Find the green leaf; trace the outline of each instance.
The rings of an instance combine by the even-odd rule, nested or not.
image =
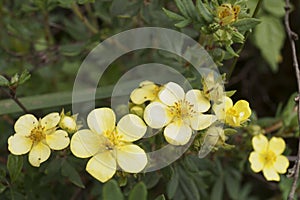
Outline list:
[[[180,177],[179,180],[180,187],[183,191],[185,195],[188,200],[198,200],[200,199],[200,195],[197,187],[195,183],[192,178],[187,175],[184,169],[180,168],[179,169],[179,173]]]
[[[225,185],[229,195],[231,199],[238,199],[239,195],[240,185],[241,184],[238,179],[235,178],[232,174],[228,172],[228,169],[226,174],[225,172]]]
[[[146,173],[142,180],[145,184],[148,190],[149,189],[150,189],[156,186],[160,180],[161,176],[162,175],[156,172],[152,172],[154,173]]]
[[[283,46],[285,38],[285,31],[282,23],[280,19],[269,16],[263,16],[260,18],[262,23],[257,26],[254,30],[254,38],[255,44],[260,50],[264,59],[267,61],[271,68],[274,73],[278,70],[278,62],[280,61],[280,57],[281,57],[280,51]]]
[[[7,166],[8,171],[12,182],[16,181],[20,174],[23,166],[23,158],[22,156],[18,156],[10,154],[8,157]]]
[[[8,86],[9,84],[9,82],[4,76],[0,75],[0,86]]]
[[[29,70],[24,70],[21,74],[19,78],[18,86],[19,85],[20,85],[24,83],[28,80],[30,79],[31,75],[28,71]]]
[[[197,15],[195,6],[192,0],[182,0],[185,7],[189,16],[194,19],[196,18],[196,14]]]
[[[169,199],[173,199],[174,196],[177,190],[179,183],[179,175],[176,169],[177,168],[175,168],[171,178],[167,185],[167,195]]]
[[[263,2],[262,0],[262,5],[263,9],[275,16],[279,17],[283,17],[285,14],[285,1],[283,0],[275,0],[277,1],[271,0],[264,0]]]
[[[80,54],[84,49],[85,48],[83,44],[67,44],[65,45],[61,45],[59,49],[59,50],[62,55],[69,56],[76,56]]]
[[[175,26],[179,28],[183,28],[189,25],[192,21],[189,19],[184,19],[186,20],[182,20],[182,21],[175,24]]]
[[[128,200],[147,200],[147,190],[146,185],[142,182],[138,182],[140,183],[136,184],[129,194],[129,196]]]
[[[160,195],[153,200],[166,200],[165,196],[163,195],[165,194],[162,194]]]
[[[211,200],[222,200],[223,198],[223,191],[224,187],[223,185],[223,181],[222,177],[218,177],[220,178],[217,178],[215,184],[214,183],[213,188],[211,194]]]
[[[166,15],[170,18],[174,20],[181,20],[179,21],[186,19],[184,17],[174,12],[168,10],[164,8],[162,8]]]
[[[124,197],[119,186],[118,185],[117,181],[113,179],[112,179],[103,185],[102,194],[102,199],[105,200],[123,200],[124,198]]]
[[[184,17],[188,18],[188,13],[182,1],[183,0],[175,0],[175,3],[179,10],[183,15]]]
[[[243,18],[245,19],[240,19],[233,23],[232,22],[232,26],[236,27],[238,30],[238,31],[242,32],[247,31],[254,28],[257,25],[261,22],[259,19],[251,18]]]
[[[7,186],[3,185],[0,181],[0,194],[4,192],[6,190]]]
[[[212,15],[203,3],[202,0],[197,0],[196,5],[197,10],[199,15],[201,15],[204,20],[209,24],[212,23],[213,19],[213,16]]]
[[[225,94],[228,98],[229,97],[233,96],[236,92],[238,90],[233,90],[229,91],[226,91]]]
[[[73,166],[68,163],[70,162],[65,161],[62,163],[62,167],[61,169],[62,175],[66,177],[74,184],[81,188],[85,188],[84,184],[82,182],[81,178],[79,174]]]

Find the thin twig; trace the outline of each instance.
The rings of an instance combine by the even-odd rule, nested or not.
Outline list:
[[[291,30],[290,24],[289,21],[289,16],[291,12],[291,5],[289,0],[285,0],[286,4],[285,10],[286,10],[284,23],[285,21],[285,26],[288,36],[289,41],[291,46],[293,61],[293,66],[295,70],[296,74],[298,90],[298,96],[296,100],[298,104],[298,123],[300,129],[300,102],[299,98],[300,90],[300,72],[297,58],[296,47],[295,42],[298,38],[297,34]],[[289,194],[288,199],[289,200],[293,200],[295,195],[295,192],[297,187],[297,183],[299,175],[300,163],[300,139],[299,137],[298,145],[298,149],[297,158],[294,165],[296,166],[295,169],[293,176],[294,180],[293,181],[292,187]]]
[[[233,62],[227,74],[227,80],[229,80],[236,66],[237,62],[239,58],[240,57],[235,57]],[[245,40],[244,42],[237,51],[237,55],[238,53],[239,55],[244,48],[247,38],[249,37],[250,31],[247,31],[245,34]],[[259,0],[254,11],[252,15],[252,18],[256,17],[256,16],[258,12],[260,7],[263,0]]]
[[[15,102],[25,113],[29,113],[29,111],[27,109],[20,101],[17,97],[15,93],[12,94],[11,92],[13,91],[11,89],[10,92],[5,89],[1,87],[0,88],[4,93],[6,93],[14,102],[15,100]]]

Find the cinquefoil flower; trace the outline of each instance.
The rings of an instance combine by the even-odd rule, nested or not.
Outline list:
[[[126,172],[133,173],[137,173],[144,169],[147,163],[147,158],[143,149],[131,142],[141,139],[145,133],[147,128],[143,121],[138,116],[131,114],[126,115],[122,117],[116,127],[116,118],[114,112],[109,108],[98,108],[90,112],[87,118],[87,121],[89,129],[80,130],[73,135],[70,146],[72,152],[76,157],[83,158],[93,157],[88,162],[86,166],[86,171],[101,182],[105,182],[111,178],[115,173],[117,169],[117,165]]]
[[[223,26],[227,25],[237,20],[238,16],[238,15],[240,12],[240,6],[238,5],[233,5],[226,3],[225,3],[217,7],[217,16],[220,22],[220,25]]]
[[[244,100],[240,100],[238,101],[233,105],[232,99],[226,96],[225,96],[222,102],[222,103],[213,105],[213,109],[215,113],[219,120],[224,121],[231,126],[236,127],[240,126],[243,122],[247,121],[251,114],[251,110],[248,102]]]
[[[192,130],[202,130],[210,126],[216,119],[215,115],[207,114],[202,114],[207,111],[208,111],[210,107],[210,101],[203,96],[202,91],[193,89],[188,91],[185,95],[184,89],[174,82],[170,82],[165,84],[158,94],[159,102],[154,102],[149,104],[145,109],[144,115],[144,119],[150,127],[159,129],[165,127],[164,132],[164,136],[168,143],[175,145],[183,145],[189,142],[192,135]]]
[[[50,149],[57,150],[61,150],[65,148],[69,145],[69,138],[67,132],[62,130],[56,130],[60,119],[59,113],[50,113],[43,118],[39,120],[35,119],[37,118],[31,114],[27,114],[20,117],[15,123],[14,128],[16,133],[8,138],[8,148],[11,153],[16,155],[20,155],[25,154],[29,152],[29,160],[30,164],[36,167],[39,167],[41,163],[45,161],[49,158],[51,151]]]
[[[254,136],[252,140],[252,143],[254,151],[249,155],[249,160],[251,164],[251,168],[254,172],[258,173],[258,172],[262,171],[265,178],[269,181],[279,181],[280,177],[277,173],[281,174],[285,173],[289,165],[289,161],[285,156],[281,155],[285,149],[285,143],[283,139],[278,137],[272,137],[270,141],[263,135],[261,133],[260,135]]]
[[[153,101],[157,99],[157,95],[160,89],[160,86],[150,81],[144,81],[140,83],[139,88],[134,89],[130,95],[131,101],[135,104],[139,105],[144,103],[147,101]]]

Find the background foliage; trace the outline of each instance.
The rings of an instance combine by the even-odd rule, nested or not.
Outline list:
[[[255,113],[249,126],[230,138],[229,142],[237,147],[229,151],[222,149],[201,160],[191,151],[170,166],[158,171],[144,174],[132,175],[118,173],[116,177],[105,184],[101,184],[84,171],[86,160],[80,160],[71,155],[69,150],[53,153],[48,161],[39,168],[31,167],[26,157],[9,155],[7,148],[7,138],[14,133],[13,124],[23,111],[8,97],[16,94],[29,111],[40,117],[52,111],[71,110],[71,94],[74,80],[80,64],[91,49],[101,41],[119,32],[137,27],[154,26],[169,28],[181,31],[196,39],[199,39],[199,31],[192,21],[176,22],[165,14],[164,8],[179,14],[181,13],[174,1],[164,0],[25,0],[1,0],[0,5],[0,95],[0,152],[0,199],[84,199],[177,199],[240,199],[281,199],[286,197],[290,187],[291,180],[282,175],[280,184],[264,181],[262,174],[254,174],[249,168],[248,157],[251,150],[251,137],[256,132],[264,131],[268,135],[284,137],[288,144],[287,154],[295,155],[297,146],[296,138],[299,134],[293,94],[296,90],[294,71],[291,64],[291,54],[287,43],[283,24],[284,8],[284,0],[263,0],[256,17],[262,21],[250,34],[243,50],[240,54],[236,67],[226,85],[227,90],[238,90],[233,99],[247,99]],[[165,63],[183,71],[184,62],[163,52],[138,51],[120,58],[113,63],[100,83],[104,89],[97,96],[97,106],[108,105],[112,86],[124,72],[134,66],[150,61],[161,61],[161,56],[165,57]],[[295,32],[300,33],[300,24],[295,21],[300,18],[300,4],[295,0],[292,25]],[[223,62],[221,72],[229,72],[233,63],[234,57]],[[251,15],[259,0],[247,0]],[[238,49],[239,45],[232,48]]]

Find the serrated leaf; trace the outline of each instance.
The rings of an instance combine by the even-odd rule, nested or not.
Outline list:
[[[167,195],[169,199],[173,199],[173,198],[176,193],[179,183],[179,175],[176,169],[177,168],[175,168],[171,178],[167,185]]]
[[[170,18],[174,20],[179,20],[180,21],[186,19],[184,17],[174,12],[168,10],[164,8],[162,8],[166,15]]]
[[[18,156],[10,154],[8,157],[7,166],[8,171],[12,182],[16,181],[20,174],[23,166],[23,158],[22,156]]]
[[[271,68],[274,73],[278,70],[278,62],[279,64],[281,54],[280,53],[281,49],[283,46],[285,38],[285,31],[282,23],[280,19],[269,16],[263,16],[259,19],[261,19],[261,24],[258,25],[254,30],[254,36],[255,44],[260,50],[263,58],[267,61]]]
[[[0,75],[0,86],[8,86],[9,84],[9,82],[4,76]]]
[[[69,164],[70,163],[66,161],[62,163],[62,167],[61,170],[62,175],[68,178],[71,182],[79,187],[84,188],[85,188],[84,184],[82,182],[81,178],[79,174],[73,166]]]
[[[118,184],[116,180],[113,179],[104,184],[102,191],[102,199],[105,200],[123,200],[124,198],[124,197]]]
[[[212,23],[213,19],[213,16],[205,6],[202,1],[203,0],[197,0],[196,4],[196,8],[197,10],[199,15],[201,15],[204,20],[208,23]]]
[[[190,19],[186,19],[184,20],[183,20],[175,24],[175,26],[179,28],[183,28],[189,25],[192,21]]]
[[[251,18],[243,18],[245,19],[240,19],[233,23],[232,22],[232,26],[236,27],[238,30],[238,31],[242,32],[247,31],[254,28],[257,25],[261,22],[259,19]]]
[[[147,192],[148,194],[146,186],[143,182],[138,182],[140,183],[136,184],[129,194],[128,200],[137,200],[135,199],[143,200],[147,200]]]

